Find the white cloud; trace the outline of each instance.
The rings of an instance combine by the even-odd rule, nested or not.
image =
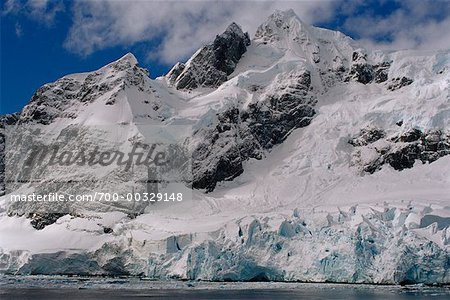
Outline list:
[[[260,23],[277,8],[281,9],[294,8],[299,16],[308,22],[325,18],[331,15],[332,2],[327,1],[176,1],[81,1],[74,6],[74,23],[65,42],[66,48],[83,55],[87,55],[99,49],[119,45],[131,45],[137,42],[148,41],[155,39],[160,40],[159,46],[149,51],[148,58],[157,59],[164,63],[173,63],[190,55],[204,43],[213,39],[215,35],[221,33],[233,20],[241,25],[243,29],[253,34]]]
[[[20,38],[21,37],[23,36],[23,30],[21,25],[19,24],[21,23],[16,22],[15,25],[15,30],[16,36]]]
[[[65,10],[63,0],[7,0],[2,11],[2,15],[10,15],[19,16],[23,15],[48,26],[52,25],[57,14]],[[17,33],[17,25],[16,27],[16,35]]]
[[[26,4],[26,8],[29,12],[32,17],[39,21],[44,23],[48,25],[52,24],[57,14],[65,10],[65,8],[62,0],[28,0]]]
[[[6,15],[11,13],[15,13],[20,10],[20,8],[22,5],[19,0],[6,0],[6,1],[3,6],[2,13],[2,15]]]
[[[66,49],[81,55],[88,55],[98,50],[116,46],[128,47],[140,43],[147,53],[148,59],[167,64],[186,59],[197,49],[220,33],[233,21],[241,25],[243,29],[253,35],[257,27],[276,9],[285,9],[292,8],[304,22],[314,24],[330,21],[331,27],[336,26],[360,40],[363,45],[373,48],[392,49],[414,48],[419,49],[450,49],[450,36],[447,32],[450,27],[450,1],[442,0],[381,0],[377,2],[361,0],[348,1],[340,0],[283,1],[205,1],[187,0],[183,1],[119,0],[83,0],[68,2],[61,0],[7,0],[3,6],[2,14],[24,15],[45,24],[52,25],[57,14],[65,9],[64,3],[69,4],[72,21],[71,27],[64,42]],[[385,5],[396,8],[373,12],[376,5]],[[21,34],[20,24],[16,28],[17,36]]]
[[[350,9],[349,14],[343,26],[344,30],[354,33],[361,37],[360,42],[371,48],[389,49],[393,50],[398,49],[416,49],[427,50],[450,49],[450,36],[447,29],[450,28],[450,2],[446,1],[424,1],[404,0],[398,1],[399,7],[385,15],[372,16],[369,12],[356,15],[355,12],[356,8]]]

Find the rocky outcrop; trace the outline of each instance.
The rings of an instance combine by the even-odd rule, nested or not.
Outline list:
[[[245,52],[250,43],[248,33],[243,33],[242,29],[235,23],[231,23],[222,35],[217,35],[213,42],[205,46],[198,51],[191,58],[186,64],[177,63],[166,76],[167,81],[178,89],[194,89],[198,87],[216,87],[226,81],[228,77],[234,70],[237,63]]]
[[[138,66],[136,59],[130,52],[118,60],[96,71],[86,74],[78,74],[74,76],[69,75],[51,83],[46,84],[37,90],[29,102],[24,108],[21,113],[19,121],[20,124],[29,123],[37,123],[47,125],[51,123],[57,118],[73,119],[77,117],[79,107],[91,103],[102,96],[106,96],[105,105],[113,105],[119,92],[130,86],[135,86],[141,90],[145,90],[144,80],[148,75],[148,71]]]
[[[6,142],[5,137],[6,139],[5,131],[7,126],[11,126],[17,123],[19,119],[19,114],[17,113],[12,114],[1,115],[0,118],[0,196],[4,195],[5,193],[5,152]]]
[[[0,128],[5,128],[5,126],[8,126],[16,124],[19,119],[20,115],[19,113],[14,113],[12,114],[1,115],[0,118]]]
[[[31,219],[30,223],[35,229],[40,230],[44,229],[45,227],[54,223],[61,217],[65,215],[64,213],[48,213],[44,214],[32,213],[28,215],[28,218]]]
[[[372,65],[367,62],[367,55],[360,51],[355,51],[352,55],[352,63],[350,69],[349,76],[346,81],[353,80],[361,83],[366,84],[373,82],[380,83],[387,81],[388,77],[388,70],[390,66],[390,62],[383,62],[378,64]]]
[[[29,103],[23,108],[21,116],[20,123],[37,123],[45,125],[52,123],[55,118],[65,116],[70,118],[72,116],[68,111],[65,115],[64,111],[72,105],[74,100],[78,102],[79,101],[87,100],[88,96],[92,91],[88,86],[89,78],[86,78],[86,84],[83,84],[77,80],[72,78],[62,78],[53,83],[47,84],[38,89],[32,97]]]
[[[391,83],[389,84],[387,88],[392,91],[399,89],[405,86],[409,85],[413,83],[413,80],[407,77],[405,77],[397,78],[399,77],[392,79]]]
[[[194,153],[193,174],[193,187],[212,191],[218,182],[226,180],[232,180],[243,172],[243,163],[250,158],[261,159],[264,154],[264,150],[269,150],[274,146],[283,142],[294,129],[309,125],[315,113],[314,106],[316,102],[315,98],[309,94],[311,79],[309,71],[294,72],[281,77],[274,81],[270,88],[274,91],[267,94],[259,101],[251,104],[245,109],[240,110],[235,106],[217,114],[217,121],[214,127],[200,129],[194,133],[194,140],[199,138],[202,142],[196,146]]]
[[[194,133],[194,138],[201,137],[201,143],[197,145],[193,153],[193,180],[192,187],[198,189],[205,189],[211,192],[219,181],[230,180],[240,175],[243,171],[243,162],[249,158],[261,159],[262,155],[261,148],[252,134],[248,124],[242,122],[241,112],[238,108],[232,107],[225,111],[217,114],[217,124],[212,128],[202,128]]]
[[[363,129],[362,129],[358,135],[349,140],[350,144],[356,147],[361,146],[365,146],[374,142],[386,136],[384,130],[373,127],[368,127]]]
[[[431,163],[442,157],[450,154],[450,133],[439,130],[432,130],[424,132],[418,129],[412,129],[403,133],[398,134],[388,139],[383,139],[385,134],[380,134],[381,129],[373,128],[369,130],[362,130],[363,134],[350,140],[349,143],[360,149],[354,154],[353,163],[362,167],[363,171],[371,173],[381,169],[383,165],[388,164],[396,170],[401,170],[413,167],[416,161],[419,160],[423,163]]]
[[[291,131],[296,128],[300,128],[309,125],[315,113],[314,106],[316,102],[315,98],[308,93],[311,85],[311,76],[309,71],[305,71],[298,73],[291,73],[278,79],[275,83],[275,92],[268,94],[264,100],[251,104],[243,116],[243,120],[247,122],[250,129],[260,145],[265,149],[269,149],[285,140]]]
[[[177,62],[167,74],[166,77],[169,83],[169,84],[173,85],[175,84],[177,79],[185,69],[185,64],[180,62]]]
[[[366,54],[364,54],[360,52],[354,52],[352,56],[352,63],[349,75],[351,79],[364,84],[368,84],[369,83],[373,80],[374,76],[374,71],[373,66],[367,63],[367,59]]]
[[[388,71],[390,67],[391,63],[389,62],[383,62],[373,66],[374,72],[374,80],[376,83],[380,83],[385,82],[388,80]]]

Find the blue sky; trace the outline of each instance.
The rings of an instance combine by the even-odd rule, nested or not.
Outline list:
[[[447,31],[450,26],[450,1],[407,0],[353,1],[255,1],[242,2],[230,1],[121,1],[116,0],[104,1],[28,0],[7,0],[2,2],[1,10],[0,63],[0,114],[20,111],[39,87],[48,82],[52,82],[67,74],[94,70],[120,57],[127,52],[134,53],[141,65],[148,68],[152,77],[162,75],[175,63],[186,59],[199,47],[219,33],[234,20],[252,35],[258,26],[273,10],[292,8],[307,23],[341,31],[357,39],[365,46],[371,48],[394,49],[412,48],[419,49],[450,49],[450,39]]]

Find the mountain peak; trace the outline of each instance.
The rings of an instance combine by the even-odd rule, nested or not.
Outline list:
[[[237,23],[233,22],[232,22],[221,35],[229,35],[234,33],[235,34],[238,36],[243,37],[247,36],[246,35],[243,31],[242,29]]]
[[[130,52],[127,53],[119,59],[116,61],[124,61],[128,62],[133,65],[136,65],[138,62],[136,57]]]
[[[117,71],[121,71],[126,69],[131,68],[137,65],[139,63],[138,62],[135,56],[130,52],[129,52],[117,60],[105,66],[106,67],[111,67],[117,70]]]
[[[295,12],[292,8],[291,9],[283,10],[276,9],[268,18],[269,19],[288,19],[295,18],[299,19],[298,15]]]
[[[283,10],[279,10],[277,9],[267,18],[266,23],[269,22],[273,22],[279,27],[280,27],[284,24],[288,24],[293,21],[299,22],[303,25],[306,25],[305,24],[299,17],[295,12],[293,9]]]
[[[212,42],[198,50],[185,64],[177,63],[169,72],[166,76],[170,84],[174,85],[178,89],[194,89],[198,87],[216,87],[226,81],[228,76],[234,71],[237,63],[245,52],[250,44],[250,39],[248,33],[244,33],[239,25],[233,22],[226,29],[222,34],[216,36]]]
[[[280,10],[275,10],[267,19],[264,23],[259,26],[257,30],[255,35],[255,39],[263,39],[265,42],[270,41],[270,42],[275,41],[282,39],[282,36],[291,35],[303,35],[309,31],[309,26],[301,21],[293,9],[289,9],[284,11]]]

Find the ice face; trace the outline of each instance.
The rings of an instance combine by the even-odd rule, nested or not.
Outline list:
[[[129,236],[124,233],[141,223],[129,220],[122,224],[121,229],[114,227],[114,233],[108,237],[102,236],[96,250],[78,252],[65,250],[52,253],[40,253],[32,254],[28,251],[3,252],[1,256],[2,272],[25,274],[70,274],[137,275],[160,279],[176,278],[193,280],[234,281],[297,281],[367,283],[391,284],[414,283],[442,284],[448,282],[448,240],[446,227],[442,227],[448,218],[432,215],[418,207],[407,205],[395,207],[386,204],[382,207],[366,206],[355,206],[332,212],[304,210],[297,210],[297,216],[262,215],[258,217],[246,217],[225,224],[213,232],[173,235],[158,241]],[[74,220],[67,219],[59,224],[51,225],[48,230],[55,233],[70,225],[75,226]],[[413,226],[410,220],[414,215],[423,220],[419,226]],[[88,235],[93,231],[84,229],[83,235]]]

